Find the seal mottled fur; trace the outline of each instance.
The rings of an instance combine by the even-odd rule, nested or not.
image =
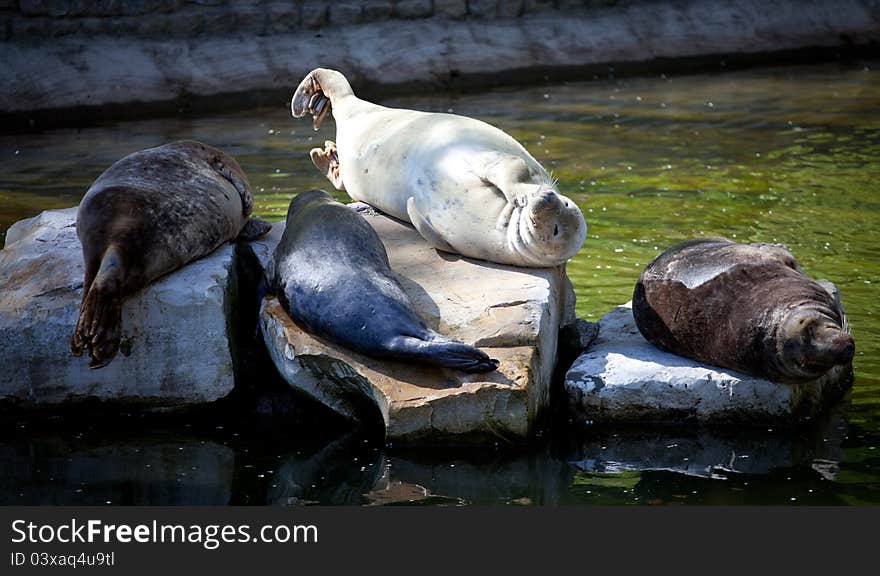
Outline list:
[[[338,190],[345,190],[353,199],[363,201],[396,218],[410,222],[427,241],[437,249],[499,263],[531,267],[548,267],[563,264],[577,252],[586,238],[587,225],[576,203],[560,194],[552,178],[518,141],[499,129],[477,119],[456,115],[384,107],[356,98],[347,79],[338,71],[320,68],[310,72],[300,84],[291,101],[292,116],[301,117],[311,112],[316,130],[330,113],[336,121],[336,141],[311,151],[312,160]]]
[[[637,282],[633,296],[633,313],[638,329],[647,340],[664,350],[702,362],[782,382],[795,382],[815,379],[834,367],[851,363],[854,353],[854,345],[836,289],[830,282],[812,280],[801,272],[793,255],[783,247],[767,244],[739,244],[723,238],[709,238],[688,241],[669,248],[648,264]]]
[[[129,154],[111,166],[89,187],[78,209],[76,227],[83,251],[85,268],[82,305],[71,343],[71,352],[78,356],[88,349],[91,368],[99,368],[109,363],[117,353],[120,337],[121,306],[123,299],[160,277],[210,253],[222,244],[236,238],[256,238],[268,231],[271,225],[261,220],[249,219],[253,204],[252,192],[246,177],[235,160],[219,150],[195,141],[180,141]]]
[[[362,217],[320,189],[298,194],[289,205],[284,233],[275,250],[271,284],[284,309],[297,324],[317,336],[369,356],[412,362],[421,362],[469,372],[487,372],[497,368],[498,363],[479,349],[441,335],[427,327],[414,308],[390,267],[386,250],[377,233]]]

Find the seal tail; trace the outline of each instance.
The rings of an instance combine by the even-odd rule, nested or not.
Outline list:
[[[499,367],[499,361],[491,358],[483,351],[458,341],[437,335],[434,339],[426,340],[408,336],[401,337],[393,346],[395,353],[429,363],[469,373],[480,373],[494,371]]]
[[[89,286],[84,286],[85,293],[80,310],[79,318],[71,342],[71,352],[79,357],[84,349],[88,349],[90,358],[89,368],[96,369],[106,366],[115,356],[118,350],[120,339],[119,330],[121,318],[121,309],[122,263],[118,250],[111,245],[105,252],[101,260],[100,266],[94,279]]]

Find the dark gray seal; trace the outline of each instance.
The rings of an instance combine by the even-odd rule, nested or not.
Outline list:
[[[391,270],[384,245],[375,230],[359,215],[321,190],[312,190],[296,196],[289,205],[284,233],[274,253],[274,271],[271,283],[284,309],[299,326],[317,336],[369,356],[405,361],[427,363],[469,372],[487,372],[497,368],[498,362],[476,348],[443,336],[428,328],[414,310],[411,302]]]
[[[851,364],[854,353],[854,341],[848,330],[843,310],[833,284],[824,280],[814,281],[800,271],[792,254],[783,247],[767,244],[739,244],[723,238],[691,240],[674,246],[658,256],[642,272],[633,294],[633,313],[638,329],[647,340],[664,350],[702,362],[732,369],[780,382],[795,382],[816,379],[834,366]]]
[[[118,350],[122,300],[156,279],[208,254],[224,243],[239,237],[246,239],[259,237],[271,228],[267,222],[249,218],[253,205],[253,196],[246,177],[235,160],[219,150],[195,141],[180,141],[130,154],[110,166],[89,188],[78,209],[76,227],[83,251],[85,270],[80,314],[71,342],[71,352],[78,356],[88,349],[91,369],[103,367],[113,359]]]

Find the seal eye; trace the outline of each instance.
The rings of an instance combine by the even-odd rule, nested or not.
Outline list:
[[[554,237],[558,235],[558,225],[554,225],[554,229],[553,234]]]

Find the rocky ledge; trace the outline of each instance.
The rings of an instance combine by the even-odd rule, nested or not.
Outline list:
[[[214,401],[234,389],[233,341],[229,324],[237,293],[234,247],[229,244],[152,284],[126,300],[122,309],[122,340],[118,356],[105,369],[89,370],[87,357],[73,357],[68,346],[77,319],[82,293],[84,267],[81,246],[75,231],[76,207],[45,212],[31,219],[19,221],[7,231],[5,247],[0,252],[0,342],[0,398],[32,404],[57,404],[90,398],[160,407],[172,407]]]
[[[293,323],[273,296],[264,299],[259,317],[265,343],[278,370],[291,386],[320,401],[347,418],[361,422],[382,418],[388,439],[412,441],[477,438],[519,439],[529,435],[537,414],[549,404],[550,381],[555,366],[559,326],[573,320],[574,292],[562,269],[524,269],[487,263],[438,252],[429,246],[412,227],[372,211],[361,203],[351,207],[362,212],[383,240],[393,269],[421,315],[434,330],[478,347],[501,362],[498,371],[475,375],[427,366],[375,360],[312,337]],[[284,229],[280,222],[266,238],[249,246],[265,267]]]
[[[813,417],[828,403],[838,398],[851,379],[851,367],[838,367],[817,380],[794,385],[777,383],[737,372],[703,364],[662,351],[645,340],[637,330],[629,303],[610,311],[600,319],[598,335],[590,347],[576,359],[566,375],[564,384],[572,416],[589,422],[676,423],[696,422],[717,424],[773,422],[783,424]]]

